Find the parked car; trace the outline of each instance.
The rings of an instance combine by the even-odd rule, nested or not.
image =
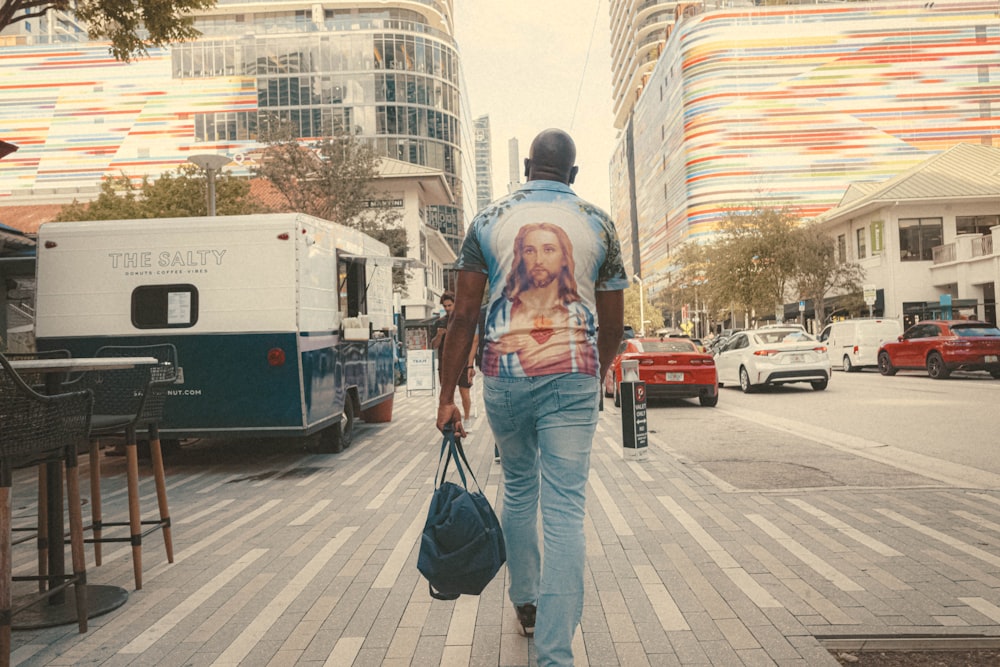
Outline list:
[[[722,348],[732,335],[743,330],[738,328],[736,329],[722,329],[712,340],[707,347],[707,351],[715,355]]]
[[[806,331],[805,327],[801,324],[797,323],[773,323],[775,324],[770,324],[759,326],[757,330],[766,329],[796,329],[802,331]]]
[[[734,333],[715,357],[720,386],[738,384],[745,393],[749,393],[762,386],[808,381],[815,390],[823,390],[827,388],[831,372],[831,367],[825,346],[799,327],[793,325],[785,328],[770,327]]]
[[[917,323],[909,328],[894,341],[883,343],[878,352],[878,369],[884,375],[891,376],[901,369],[925,369],[931,378],[946,379],[954,370],[977,371],[988,371],[993,378],[1000,379],[1000,329],[988,322],[968,320],[930,320]]]
[[[651,398],[689,398],[698,397],[701,406],[714,407],[718,401],[717,378],[715,363],[711,355],[698,350],[692,340],[681,338],[668,338],[664,339],[642,338],[623,341],[604,381],[605,396],[614,396],[615,405],[620,406],[620,383],[622,379],[621,362],[627,360],[638,360],[639,379],[646,383],[646,394]]]
[[[877,354],[882,344],[887,341],[894,341],[902,332],[902,326],[899,321],[891,319],[873,318],[871,319],[855,319],[833,322],[825,327],[819,337],[819,341],[826,344],[832,367],[841,368],[846,372],[854,372],[866,367],[878,367]]]
[[[702,339],[694,338],[687,334],[681,332],[679,333],[670,333],[664,336],[659,336],[661,340],[668,339],[680,339],[689,340],[694,343],[698,351],[703,352],[708,352],[707,348]]]

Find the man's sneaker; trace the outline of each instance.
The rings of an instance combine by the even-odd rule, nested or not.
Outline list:
[[[515,606],[515,610],[520,628],[520,634],[526,637],[533,637],[536,613],[536,605],[529,603],[523,605]]]

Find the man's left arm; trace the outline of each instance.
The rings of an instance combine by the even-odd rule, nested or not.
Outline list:
[[[603,382],[609,368],[616,354],[624,333],[623,316],[624,299],[622,290],[614,290],[612,291],[597,291],[595,296],[598,324],[598,336],[597,341],[600,364],[600,380]]]
[[[460,374],[465,372],[475,338],[480,309],[487,279],[485,274],[474,271],[459,270],[457,279],[455,303],[445,340],[444,349],[441,356],[441,388],[437,418],[437,426],[441,431],[449,423],[454,425],[456,435],[462,437],[466,435],[461,419],[461,412],[454,402],[455,391]]]

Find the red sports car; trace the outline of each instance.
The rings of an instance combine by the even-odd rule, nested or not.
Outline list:
[[[714,407],[718,401],[718,387],[716,367],[712,356],[699,350],[691,340],[682,338],[650,339],[652,338],[624,339],[604,381],[605,396],[614,396],[616,406],[620,406],[619,384],[622,379],[621,362],[625,360],[638,360],[639,379],[645,383],[647,395],[651,398],[685,398],[698,397],[702,406]]]
[[[954,370],[973,371],[988,371],[992,377],[1000,379],[1000,328],[987,322],[967,320],[929,320],[917,323],[909,328],[895,341],[882,343],[878,353],[878,368],[883,375],[891,376],[901,369],[926,369],[929,376],[936,379],[946,379]]]

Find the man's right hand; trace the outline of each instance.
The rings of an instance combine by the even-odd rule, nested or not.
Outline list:
[[[461,412],[453,401],[448,403],[441,403],[438,408],[436,426],[442,433],[447,425],[452,424],[456,437],[460,437],[465,438],[467,434],[462,423]]]

